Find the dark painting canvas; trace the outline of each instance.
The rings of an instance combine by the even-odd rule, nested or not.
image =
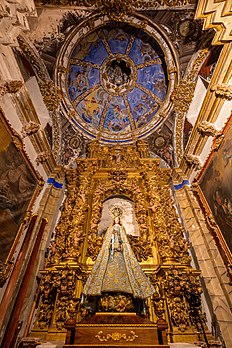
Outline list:
[[[217,152],[213,156],[202,177],[200,184],[201,189],[204,195],[218,225],[226,242],[229,249],[232,253],[232,126],[231,124],[226,134],[222,144]]]
[[[0,265],[5,262],[12,246],[18,230],[23,219],[36,187],[36,180],[30,170],[26,159],[20,151],[16,147],[13,142],[10,134],[1,118],[0,121]]]

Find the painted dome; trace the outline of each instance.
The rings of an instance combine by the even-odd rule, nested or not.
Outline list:
[[[59,80],[65,98],[63,104],[66,115],[78,129],[82,131],[90,138],[98,138],[104,142],[130,142],[136,138],[141,138],[149,133],[161,123],[163,118],[160,113],[164,108],[168,90],[168,80],[166,60],[164,53],[156,39],[140,29],[125,23],[112,22],[99,27],[84,35],[78,37],[74,35],[67,46],[63,61],[65,62],[65,77]]]

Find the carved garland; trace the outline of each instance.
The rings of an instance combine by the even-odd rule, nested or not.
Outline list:
[[[178,219],[173,199],[171,199],[170,186],[169,182],[170,180],[170,171],[168,170],[161,172],[158,167],[158,163],[147,162],[147,163],[142,174],[148,194],[149,206],[150,213],[152,217],[153,229],[153,234],[152,238],[157,245],[159,250],[159,253],[163,262],[178,262],[182,264],[189,265],[191,259],[190,258],[188,252],[189,243],[184,239],[183,232],[183,228]]]
[[[181,331],[185,331],[192,326],[196,326],[198,329],[198,324],[203,324],[206,320],[205,316],[202,312],[201,303],[201,297],[202,289],[198,277],[198,272],[193,270],[181,270],[175,267],[173,267],[166,271],[164,276],[162,278],[162,288],[166,295],[168,307],[170,313],[172,325],[177,328]]]
[[[205,59],[209,53],[209,50],[206,48],[198,51],[195,57],[193,62],[191,62],[186,75],[180,82],[180,83],[176,88],[173,93],[172,98],[175,110],[177,115],[177,119],[175,127],[176,145],[176,159],[179,164],[181,160],[183,155],[183,129],[185,117],[190,105],[193,98],[196,85],[198,72]]]
[[[71,260],[78,261],[81,251],[83,241],[85,237],[84,233],[84,229],[88,207],[88,198],[91,186],[91,178],[95,169],[90,162],[88,170],[83,173],[83,168],[79,167],[79,172],[75,169],[67,171],[66,178],[68,194],[63,207],[62,213],[56,228],[56,238],[51,244],[50,250],[51,250],[48,262],[50,264],[56,264],[65,261],[65,262]]]

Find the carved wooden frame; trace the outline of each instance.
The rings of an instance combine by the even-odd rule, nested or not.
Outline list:
[[[231,274],[232,260],[232,254],[227,243],[219,226],[216,222],[213,215],[212,211],[206,198],[200,186],[200,183],[204,175],[215,154],[219,149],[223,139],[232,124],[232,119],[231,116],[224,128],[219,137],[215,137],[213,143],[210,154],[202,170],[195,181],[193,182],[192,187],[194,193],[201,207],[208,227],[215,241],[221,255],[225,264],[228,269],[229,274]]]

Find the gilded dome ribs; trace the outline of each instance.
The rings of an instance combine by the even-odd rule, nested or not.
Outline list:
[[[81,60],[82,59],[72,58],[70,60],[70,65],[80,65],[84,67],[90,67],[98,69],[100,68],[100,65],[90,62]]]
[[[131,128],[132,132],[136,128],[133,116],[131,110],[128,100],[126,96],[123,97],[123,98],[126,106],[130,122],[131,126]]]
[[[130,38],[126,51],[126,53],[124,54],[129,55],[131,49],[133,45],[135,38],[136,37],[132,35]]]
[[[101,87],[98,83],[97,85],[95,85],[91,88],[87,90],[76,98],[73,104],[75,108],[83,99],[84,99],[90,94],[95,91],[99,89]]]
[[[101,132],[102,132],[104,124],[105,119],[108,109],[109,105],[111,101],[111,96],[109,95],[104,107],[101,118],[98,130]]]
[[[98,35],[101,40],[102,41],[105,48],[108,54],[111,55],[112,53],[112,52],[109,45],[108,41],[107,41],[105,36],[103,32],[100,30],[98,31]]]
[[[162,64],[162,62],[160,58],[158,58],[156,59],[150,60],[138,65],[137,64],[137,69],[143,68],[149,66],[155,65],[158,64],[158,65]]]
[[[162,103],[162,101],[153,93],[149,90],[143,86],[139,84],[136,83],[136,87],[142,91],[147,94],[153,99],[157,102],[158,105],[161,105]]]

